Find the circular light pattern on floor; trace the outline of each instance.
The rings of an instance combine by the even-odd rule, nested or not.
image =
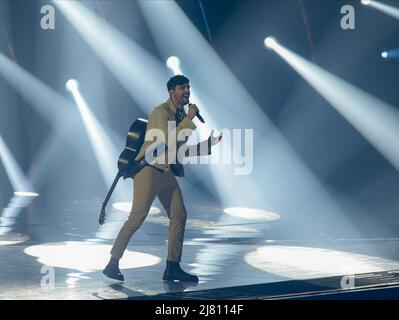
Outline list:
[[[222,232],[232,232],[255,233],[260,232],[256,229],[245,226],[237,225],[219,225],[212,221],[188,218],[186,224],[186,229],[197,230],[216,230]],[[148,222],[160,224],[167,226],[169,225],[169,218],[162,216],[156,217],[149,217],[145,220]]]
[[[0,240],[0,246],[4,246],[13,245],[25,242],[23,241],[12,241]]]
[[[27,192],[17,191],[13,193],[15,194],[14,195],[25,197],[38,197],[39,195],[38,193],[34,192]]]
[[[261,232],[255,228],[252,228],[247,226],[237,225],[219,225],[215,222],[211,221],[189,218],[186,223],[186,229],[197,230],[204,230],[211,234],[218,233],[218,234],[231,232],[238,233],[247,233],[256,234]],[[168,226],[170,221],[167,217],[163,216],[159,216],[155,217],[149,217],[145,220],[148,222],[159,224],[166,226]]]
[[[5,229],[9,229],[7,228],[0,228],[0,246],[4,246],[11,245],[19,244],[27,241],[31,238],[30,237],[26,235],[6,232],[3,235],[2,232]]]
[[[117,202],[112,204],[112,207],[120,211],[129,213],[131,212],[132,204],[131,202]],[[150,214],[157,214],[161,212],[162,211],[158,208],[156,207],[151,207],[149,213]]]
[[[187,229],[197,229],[214,228],[216,224],[214,222],[210,221],[201,220],[195,219],[190,219],[187,219],[186,226]],[[168,226],[170,221],[168,217],[164,216],[158,216],[154,217],[148,217],[145,222],[149,222],[159,224],[166,226]]]
[[[25,253],[32,256],[37,257],[38,262],[42,263],[43,265],[71,269],[75,269],[82,272],[89,272],[101,270],[105,267],[109,260],[110,256],[111,245],[92,244],[87,242],[72,242],[51,243],[31,246],[23,250]],[[120,269],[139,268],[157,264],[162,260],[158,257],[150,254],[126,250],[123,257],[120,261]]]
[[[265,272],[278,275],[282,277],[293,279],[310,279],[334,276],[349,275],[398,269],[399,267],[399,262],[363,254],[319,248],[271,245],[258,248],[254,251],[249,253],[245,256],[245,261],[252,266]]]
[[[222,211],[227,214],[231,216],[246,219],[252,220],[273,221],[277,220],[281,217],[280,216],[279,214],[273,212],[269,212],[262,209],[258,209],[242,207],[228,207],[230,208],[226,208]]]

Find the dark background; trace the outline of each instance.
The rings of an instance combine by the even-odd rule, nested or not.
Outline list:
[[[392,222],[388,228],[394,235],[398,221],[398,207],[399,177],[397,171],[341,116],[282,59],[275,53],[265,50],[263,43],[265,36],[272,34],[293,51],[393,106],[399,106],[398,88],[399,68],[398,60],[381,60],[381,51],[398,47],[399,21],[380,12],[361,5],[359,1],[266,1],[202,0],[210,32],[209,36],[198,0],[179,0],[178,4],[291,145],[297,154],[317,177],[331,189],[349,199],[363,210],[346,213],[352,219],[366,219],[376,222]],[[15,1],[1,1],[0,13],[3,29],[0,39],[0,51],[10,59],[9,43],[13,46],[18,64],[61,94],[70,99],[64,87],[66,80],[77,75],[88,80],[85,85],[85,96],[91,107],[96,106],[96,114],[100,120],[106,120],[114,131],[124,137],[133,119],[145,115],[85,42],[80,37],[61,13],[56,11],[56,30],[45,31],[40,28],[40,8],[46,1]],[[29,176],[35,175],[35,158],[43,143],[53,132],[48,123],[0,76],[0,133],[24,172]],[[87,156],[83,157],[66,144],[62,146],[63,154],[49,161],[45,171],[45,182],[35,187],[41,195],[67,201],[92,198],[101,199],[107,190],[102,181],[86,135],[82,132],[80,143],[87,143]],[[160,57],[135,1],[100,1],[100,7],[106,20],[154,55]],[[347,3],[353,5],[356,13],[356,30],[342,30],[340,26],[340,8]],[[12,191],[5,169],[0,165],[0,192],[5,203]],[[90,85],[90,72],[93,68],[103,75],[103,92]],[[63,45],[66,30],[76,44],[72,50],[67,50]],[[309,44],[302,9],[306,13],[314,48]],[[99,8],[91,1],[81,1],[98,13]],[[184,36],[184,30],[176,30],[176,37]],[[399,1],[384,1],[392,5],[398,5]],[[229,90],[221,83],[220,90]],[[68,54],[68,66],[63,62]],[[267,148],[258,144],[255,148]]]

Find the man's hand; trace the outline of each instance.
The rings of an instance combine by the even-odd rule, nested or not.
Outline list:
[[[215,136],[213,135],[214,131],[213,128],[211,132],[211,133],[208,139],[208,145],[211,147],[215,145],[221,141],[222,137],[222,133],[219,134],[221,135]]]
[[[194,104],[190,104],[188,107],[189,109],[188,108],[187,116],[192,120],[195,116],[198,111],[199,113],[199,111],[198,107]]]

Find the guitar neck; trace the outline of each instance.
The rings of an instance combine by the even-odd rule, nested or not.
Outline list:
[[[116,186],[121,176],[122,176],[119,171],[118,172],[115,178],[109,191],[108,192],[106,197],[104,201],[102,206],[102,210],[104,210]]]

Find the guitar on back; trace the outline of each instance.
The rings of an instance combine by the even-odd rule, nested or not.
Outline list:
[[[148,121],[139,117],[138,119],[134,121],[130,128],[127,136],[125,148],[120,155],[118,159],[118,172],[108,193],[103,203],[99,219],[99,223],[100,225],[104,224],[106,216],[105,209],[110,197],[120,178],[123,177],[124,179],[129,178],[133,178],[135,174],[141,170],[146,164],[144,160],[140,161],[136,161],[135,159],[144,141],[147,125]]]

